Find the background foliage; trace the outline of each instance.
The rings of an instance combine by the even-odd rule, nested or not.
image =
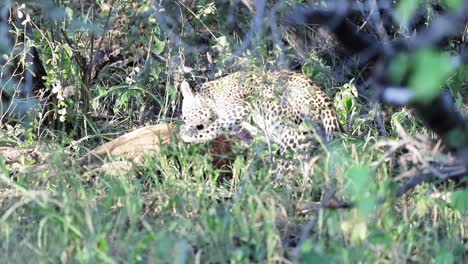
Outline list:
[[[0,151],[6,148],[34,150],[37,156],[25,155],[12,164],[0,156],[0,262],[158,263],[173,262],[249,263],[254,262],[387,262],[462,263],[467,260],[467,220],[468,192],[464,181],[441,181],[437,184],[425,183],[405,190],[412,179],[431,172],[442,179],[458,169],[466,177],[466,170],[408,108],[382,106],[358,84],[370,74],[358,68],[359,62],[348,56],[332,36],[321,29],[313,27],[290,28],[280,19],[294,5],[304,2],[326,7],[326,1],[215,1],[97,0],[93,1],[45,0],[41,1],[9,1],[3,8],[0,29],[1,81]],[[163,146],[162,155],[146,158],[144,164],[118,176],[101,173],[90,178],[83,177],[79,165],[66,163],[70,157],[78,157],[100,144],[137,127],[158,123],[178,122],[181,98],[177,87],[184,78],[197,85],[241,69],[274,69],[287,68],[302,72],[322,85],[328,94],[332,95],[341,122],[348,132],[340,141],[321,146],[310,163],[309,173],[296,172],[295,177],[275,179],[268,173],[268,148],[265,142],[256,141],[248,148],[237,142],[233,143],[235,158],[229,178],[212,165],[207,144],[189,146],[179,143]],[[428,102],[448,87],[459,111],[467,115],[467,67],[452,64],[451,57],[466,48],[467,28],[458,38],[449,39],[446,49],[425,49],[398,57],[390,67],[391,79],[398,80],[407,78],[418,101]],[[389,39],[412,36],[412,20],[423,10],[421,27],[425,28],[438,14],[435,3],[448,9],[460,7],[464,1],[402,1],[397,1],[394,15],[395,25],[389,32]],[[27,67],[36,63],[27,58],[36,49],[45,72],[42,83],[27,84]],[[29,169],[38,162],[53,169],[38,174]],[[26,65],[22,71],[10,74],[13,65]],[[362,30],[372,32],[371,24],[362,23]],[[304,45],[300,39],[316,40]],[[17,11],[10,18],[9,6]],[[357,1],[369,5],[376,1]]]

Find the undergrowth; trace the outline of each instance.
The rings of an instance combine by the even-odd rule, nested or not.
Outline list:
[[[237,23],[223,23],[226,17],[230,18],[227,1],[217,5],[203,1],[197,2],[197,12],[189,13],[191,6],[165,6],[165,13],[185,12],[192,16],[193,30],[200,34],[180,33],[187,45],[180,47],[169,36],[172,29],[158,21],[153,1],[111,1],[98,1],[97,14],[91,15],[88,0],[82,5],[65,1],[60,17],[37,17],[36,35],[24,37],[42,49],[41,58],[47,71],[46,87],[51,93],[50,110],[35,114],[33,123],[9,122],[2,116],[1,146],[22,149],[34,149],[47,155],[42,165],[48,170],[31,170],[37,161],[23,157],[14,164],[9,164],[0,156],[0,263],[292,263],[463,263],[468,260],[467,191],[452,182],[437,184],[423,183],[402,196],[396,194],[413,168],[452,160],[450,155],[436,147],[435,136],[427,132],[407,108],[389,109],[368,102],[360,93],[352,80],[340,85],[320,70],[338,67],[311,55],[297,70],[320,82],[329,94],[333,94],[339,118],[347,133],[331,144],[319,146],[305,171],[298,169],[291,175],[277,178],[269,173],[269,153],[267,143],[260,141],[250,146],[233,141],[235,157],[228,175],[213,166],[208,144],[190,145],[175,142],[162,146],[161,154],[146,157],[143,164],[119,175],[112,175],[102,172],[92,177],[82,177],[83,167],[68,161],[121,134],[146,124],[178,122],[180,98],[176,82],[182,77],[198,83],[244,67],[274,67],[279,57],[277,47],[262,42],[255,50],[246,49],[240,56],[236,47],[243,46],[239,36],[250,23],[241,13],[232,15]],[[463,83],[455,94],[460,109],[466,110],[466,76],[460,71],[448,83]],[[90,57],[101,53],[93,49],[90,39],[101,42],[105,58],[116,57],[107,61],[99,57],[94,63]],[[83,111],[83,90],[89,93],[89,112]],[[206,43],[209,48],[201,51],[188,49],[194,43]],[[94,66],[90,73],[80,64],[79,56]],[[85,81],[87,75],[96,77],[91,83]],[[283,55],[291,55],[293,51],[286,49]],[[424,140],[430,149],[421,148]],[[22,35],[21,27],[15,34]]]
[[[369,136],[364,141],[348,139],[319,154],[320,158],[312,167],[313,174],[308,175],[298,174],[280,179],[274,179],[252,153],[248,158],[238,157],[232,165],[232,178],[220,180],[204,152],[204,146],[190,146],[175,144],[165,147],[160,156],[147,158],[143,166],[118,176],[102,173],[91,179],[81,179],[78,167],[64,166],[65,151],[61,147],[54,149],[48,162],[52,169],[34,177],[28,172],[18,174],[12,179],[5,164],[1,165],[2,192],[0,198],[3,212],[0,221],[2,255],[0,262],[17,263],[42,262],[128,263],[195,262],[286,262],[299,259],[304,262],[427,262],[434,259],[437,263],[459,262],[466,258],[466,216],[463,207],[454,203],[450,185],[442,189],[428,184],[421,185],[406,197],[395,199],[395,182],[386,163],[375,170],[368,165],[382,156],[383,151],[372,147],[373,139]],[[358,201],[352,209],[329,209],[320,207],[320,203],[331,191],[338,200]]]

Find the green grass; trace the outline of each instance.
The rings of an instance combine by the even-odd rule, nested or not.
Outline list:
[[[147,158],[144,165],[123,175],[113,176],[102,173],[90,179],[81,178],[78,166],[64,166],[64,159],[69,153],[54,145],[49,161],[50,169],[32,177],[32,171],[9,176],[7,166],[3,165],[0,181],[0,263],[216,263],[287,262],[299,259],[305,263],[325,262],[342,263],[384,263],[407,262],[430,263],[462,263],[466,258],[466,214],[452,207],[451,203],[434,195],[449,192],[453,187],[438,188],[425,183],[405,198],[393,199],[395,183],[387,163],[375,170],[367,165],[381,157],[383,151],[359,140],[348,138],[328,149],[317,152],[320,158],[313,166],[313,174],[305,175],[301,173],[275,180],[267,171],[261,146],[247,152],[247,158],[238,157],[233,165],[233,177],[220,180],[219,172],[212,168],[205,146],[172,145],[165,147],[161,155]],[[357,202],[353,209],[320,209],[317,205],[309,210],[299,210],[300,205],[317,203],[334,188],[337,199]]]
[[[0,157],[0,263],[339,263],[467,263],[468,259],[467,191],[451,182],[437,185],[424,183],[402,197],[395,197],[398,185],[408,179],[395,178],[412,168],[450,161],[449,155],[427,149],[423,143],[413,144],[413,149],[399,148],[376,166],[391,145],[377,143],[402,141],[402,129],[410,135],[428,134],[408,109],[391,109],[379,106],[369,106],[369,100],[360,97],[353,80],[334,88],[337,82],[319,69],[338,73],[345,62],[339,59],[328,62],[314,54],[302,64],[302,72],[316,80],[334,96],[338,115],[350,134],[330,146],[319,148],[307,173],[298,170],[290,176],[278,179],[268,172],[270,154],[266,143],[256,140],[252,146],[235,145],[237,159],[233,162],[231,178],[213,167],[205,145],[172,144],[163,148],[161,155],[146,158],[144,164],[118,176],[102,173],[83,178],[83,168],[64,162],[71,157],[76,157],[128,129],[141,126],[146,122],[172,122],[180,113],[180,93],[176,80],[188,76],[207,77],[207,54],[182,49],[159,28],[158,15],[149,9],[155,1],[144,0],[139,5],[131,1],[112,1],[114,8],[110,15],[103,6],[94,19],[89,5],[75,5],[64,1],[63,9],[47,8],[51,15],[61,10],[68,18],[58,21],[49,21],[31,14],[40,23],[34,38],[25,38],[38,47],[47,72],[47,89],[60,88],[57,93],[62,95],[66,88],[75,88],[71,97],[51,99],[50,121],[36,122],[46,116],[38,117],[28,129],[16,126],[0,131],[0,145],[21,148],[38,148],[40,153],[50,153],[45,169],[38,170],[33,161],[22,159],[16,164],[6,164]],[[227,18],[227,7],[220,6],[216,14],[186,21],[190,29],[179,34],[190,45],[208,45],[217,72],[225,74],[243,68],[278,66],[279,54],[270,51],[271,35],[267,29],[262,44],[238,58],[235,53],[241,43]],[[80,93],[86,74],[76,61],[77,53],[88,59],[99,54],[95,43],[91,48],[93,27],[105,30],[103,50],[126,50],[122,63],[111,64],[102,69],[89,89],[91,113],[83,114]],[[466,113],[466,75],[461,69],[449,82],[462,111]],[[326,209],[333,197],[340,201],[352,202],[355,207],[346,209]],[[77,44],[72,47],[52,33],[62,29]],[[252,20],[242,12],[237,15],[239,28],[249,28]],[[180,10],[179,1],[168,1],[174,4],[165,11],[171,16]],[[217,38],[207,39],[205,29],[211,29]],[[170,64],[153,58],[152,54],[161,54]],[[181,77],[180,65],[193,69]],[[213,1],[199,1],[205,9]],[[111,22],[106,30],[105,24],[109,14]],[[420,153],[415,159],[404,155]],[[15,38],[22,39],[19,28]],[[79,29],[72,28],[75,24],[84,26]],[[289,49],[284,55],[293,55]]]

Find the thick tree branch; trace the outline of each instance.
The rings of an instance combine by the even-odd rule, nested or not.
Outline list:
[[[371,35],[362,31],[351,23],[352,8],[350,4],[327,9],[321,9],[313,7],[306,8],[302,7],[296,9],[290,19],[291,24],[306,24],[311,23],[320,25],[331,30],[343,46],[362,61],[361,65],[370,63],[374,67],[373,75],[367,81],[380,90],[374,91],[380,95],[380,101],[386,103],[404,102],[403,104],[412,107],[428,128],[439,134],[447,146],[458,153],[458,157],[468,167],[468,123],[457,110],[449,94],[443,92],[430,103],[420,103],[414,100],[411,90],[406,87],[400,87],[400,89],[393,89],[394,86],[401,86],[401,83],[394,83],[386,78],[391,63],[400,52],[410,52],[419,48],[432,47],[440,47],[449,38],[453,37],[462,32],[468,20],[468,1],[460,9],[445,12],[432,22],[427,29],[419,32],[410,38],[400,39],[384,45]],[[459,57],[460,62],[466,63],[468,55],[464,50]],[[398,100],[394,95],[404,95],[406,100]]]
[[[458,181],[467,175],[468,171],[461,166],[455,166],[439,169],[439,176],[436,176],[433,172],[420,173],[416,172],[409,176],[411,178],[397,188],[396,197],[400,197],[416,187],[417,186],[425,182],[432,183],[441,183],[450,180],[454,180]]]

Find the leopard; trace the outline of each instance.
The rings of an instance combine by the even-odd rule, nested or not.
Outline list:
[[[291,152],[304,154],[308,153],[318,145],[317,134],[323,141],[329,141],[336,138],[338,134],[344,131],[337,114],[332,100],[315,81],[303,74],[289,70],[279,70],[277,71],[239,71],[211,81],[206,82],[193,90],[185,80],[180,86],[182,97],[182,118],[183,124],[180,128],[180,138],[187,143],[199,143],[208,142],[215,139],[222,134],[235,136],[245,133],[256,137],[261,134],[267,141],[279,146],[280,153]],[[282,166],[290,166],[285,162]]]

